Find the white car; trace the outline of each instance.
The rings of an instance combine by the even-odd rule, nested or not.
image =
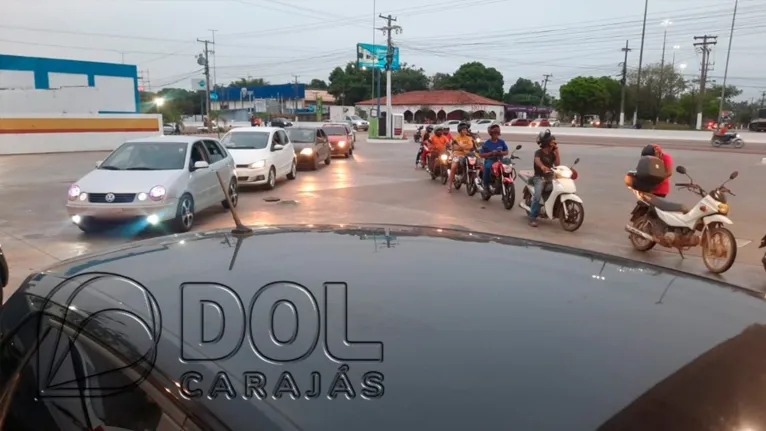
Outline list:
[[[68,193],[67,212],[75,224],[85,233],[100,230],[108,222],[136,221],[138,229],[168,221],[176,232],[188,232],[193,226],[195,213],[219,203],[228,209],[229,204],[219,182],[218,176],[227,187],[233,206],[238,204],[238,186],[233,158],[215,138],[176,135],[151,137],[128,141],[115,150],[92,171],[70,186]]]
[[[344,117],[344,121],[348,122],[352,127],[355,131],[360,130],[367,131],[369,128],[369,122],[356,115],[348,115]]]
[[[293,145],[290,141],[284,129],[273,127],[242,127],[230,131],[222,138],[221,142],[233,156],[236,165],[238,184],[245,185],[264,185],[269,189],[273,189],[278,178],[285,177],[293,181],[297,176],[297,159]]]

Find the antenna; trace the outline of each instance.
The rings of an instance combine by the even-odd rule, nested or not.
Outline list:
[[[229,192],[221,178],[219,172],[216,172],[216,177],[218,180],[219,184],[225,195],[228,204],[228,208],[232,216],[234,222],[236,226],[231,232],[232,234],[237,235],[248,236],[253,234],[253,230],[242,223],[232,202]]]

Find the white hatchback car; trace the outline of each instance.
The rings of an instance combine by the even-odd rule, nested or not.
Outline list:
[[[284,176],[291,180],[297,178],[297,159],[293,145],[290,141],[284,129],[273,127],[243,127],[233,129],[223,136],[221,142],[233,157],[236,165],[238,185],[264,185],[269,189],[274,189],[277,179]]]
[[[67,211],[73,222],[84,232],[100,230],[108,222],[136,221],[139,229],[167,221],[171,221],[174,231],[187,232],[193,227],[195,213],[217,204],[229,206],[217,176],[226,184],[233,206],[238,202],[237,182],[233,158],[216,139],[194,136],[159,136],[128,141],[116,149],[102,162],[98,162],[95,169],[71,185],[68,194]]]

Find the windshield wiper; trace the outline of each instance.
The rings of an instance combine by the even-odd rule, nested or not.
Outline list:
[[[149,167],[129,167],[131,168],[126,168],[126,170],[139,170],[146,171],[157,170],[157,169]]]
[[[115,166],[107,165],[103,165],[98,167],[100,168],[98,169],[111,170],[120,170],[122,169]]]

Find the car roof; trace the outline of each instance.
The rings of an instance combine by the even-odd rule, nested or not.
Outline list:
[[[207,139],[218,140],[215,138],[190,135],[158,135],[156,136],[126,140],[125,143],[186,143],[190,144],[198,141],[202,139]]]
[[[675,429],[706,429],[725,423],[739,423],[743,405],[758,413],[763,399],[759,346],[766,345],[766,304],[762,297],[723,283],[622,258],[533,241],[478,232],[408,226],[326,226],[258,226],[252,236],[235,236],[227,230],[154,238],[63,262],[29,278],[3,307],[3,333],[43,305],[38,298],[52,295],[50,300],[90,314],[112,304],[138,313],[147,303],[156,304],[161,335],[157,340],[154,377],[176,395],[179,378],[187,372],[201,373],[194,386],[207,393],[219,371],[227,374],[237,394],[230,399],[200,397],[184,402],[187,409],[217,418],[229,429],[301,429],[356,430],[362,422],[366,430],[419,429],[469,429],[479,420],[489,429],[549,430],[558,429],[663,429],[658,423],[673,423]],[[209,292],[223,310],[242,306],[241,316],[256,316],[257,321],[243,320],[241,349],[227,355],[228,348],[207,354],[221,359],[200,363],[180,360],[181,345],[191,354],[201,354],[196,339],[180,341],[182,320],[191,328],[203,328],[197,302],[185,310],[178,292]],[[252,349],[253,343],[268,347],[269,335],[251,332],[260,327],[283,328],[278,339],[290,339],[297,324],[292,313],[277,313],[267,304],[255,309],[255,298],[289,302],[293,308],[319,314],[300,320],[318,338],[312,354],[300,356],[314,335],[300,336],[302,346],[283,358],[301,358],[274,366],[275,353]],[[282,372],[289,372],[304,395],[311,390],[313,372],[321,377],[319,398],[308,400],[244,398],[244,374],[261,372],[271,393]],[[102,320],[114,348],[136,350],[150,329]],[[494,268],[478,280],[476,271],[431,271],[425,280],[422,268],[439,268],[464,256],[481,256],[481,268]],[[353,400],[326,398],[342,375],[355,390]],[[369,402],[361,398],[376,396],[376,378],[386,388],[385,395]],[[748,417],[754,427],[766,426],[766,418],[754,413]],[[329,255],[345,265],[327,265],[318,255]],[[95,275],[114,274],[100,284],[89,282]],[[218,333],[221,323],[212,318],[210,335]],[[146,293],[132,298],[130,285]],[[71,312],[63,317],[78,325]]]
[[[286,130],[279,127],[254,127],[239,127],[231,129],[229,132],[241,133],[242,132],[273,132],[281,130]]]

